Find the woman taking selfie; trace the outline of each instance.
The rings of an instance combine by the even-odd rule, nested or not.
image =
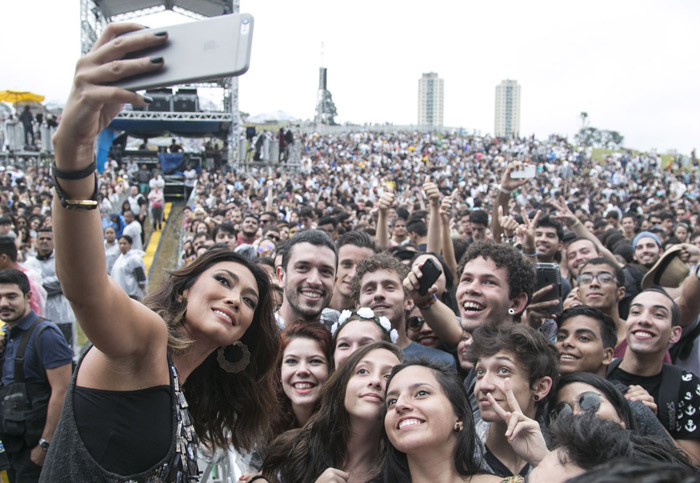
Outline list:
[[[213,447],[250,449],[270,432],[269,415],[275,412],[274,373],[280,339],[272,315],[269,279],[265,272],[228,250],[211,250],[183,269],[171,273],[170,277],[141,303],[131,299],[106,273],[100,214],[95,208],[96,176],[93,149],[96,135],[108,125],[126,102],[143,107],[147,101],[136,93],[106,85],[124,77],[157,69],[163,65],[163,58],[121,60],[127,53],[162,44],[167,38],[167,32],[143,32],[121,38],[121,34],[142,28],[134,24],[109,24],[89,54],[78,60],[74,84],[59,127],[53,139],[55,149],[53,223],[57,269],[64,291],[84,332],[93,344],[80,362],[74,374],[55,435],[51,442],[41,479],[46,482],[101,481],[192,481],[197,478],[196,438]]]

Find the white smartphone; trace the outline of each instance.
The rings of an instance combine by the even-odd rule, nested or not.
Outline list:
[[[162,28],[147,29],[154,32],[166,30],[169,38],[163,45],[130,53],[124,58],[163,57],[164,61],[163,67],[155,71],[125,78],[112,84],[130,90],[137,90],[206,81],[227,77],[239,76],[249,70],[254,18],[249,14],[229,14]],[[144,32],[140,30],[124,34],[131,35]]]
[[[536,166],[532,165],[526,165],[520,170],[513,170],[510,175],[511,178],[515,179],[534,178],[536,174]]]

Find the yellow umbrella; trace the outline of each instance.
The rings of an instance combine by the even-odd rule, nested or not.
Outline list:
[[[36,102],[38,103],[43,101],[45,97],[41,95],[26,91],[4,90],[6,91],[0,91],[0,101],[4,102],[13,103],[20,103],[22,102],[27,103]]]

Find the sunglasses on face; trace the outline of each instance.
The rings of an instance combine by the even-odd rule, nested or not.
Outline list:
[[[577,405],[582,412],[594,414],[597,413],[601,406],[601,397],[599,394],[588,391],[580,395],[577,401],[571,402],[561,402],[554,407],[550,414],[550,420],[552,421],[562,415],[571,415],[574,411],[573,405]]]
[[[420,330],[420,329],[424,322],[423,318],[419,316],[412,316],[414,317],[409,317],[407,320],[407,330],[416,331]]]
[[[279,242],[280,240],[280,236],[268,234],[267,237],[268,238],[276,242]]]
[[[601,285],[606,284],[615,283],[616,281],[615,276],[612,274],[607,272],[603,272],[598,274],[583,274],[579,275],[578,279],[580,285],[590,285],[595,278]]]

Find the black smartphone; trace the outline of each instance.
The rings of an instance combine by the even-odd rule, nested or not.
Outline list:
[[[421,268],[422,277],[419,280],[419,284],[418,293],[423,296],[426,295],[429,289],[437,280],[442,272],[442,269],[429,257],[424,263]]]
[[[562,313],[563,309],[561,278],[560,268],[558,264],[554,263],[537,263],[536,265],[537,281],[535,291],[537,291],[549,285],[554,285],[553,289],[546,293],[540,301],[559,300],[558,304],[550,307],[548,312],[554,315],[558,315]]]

